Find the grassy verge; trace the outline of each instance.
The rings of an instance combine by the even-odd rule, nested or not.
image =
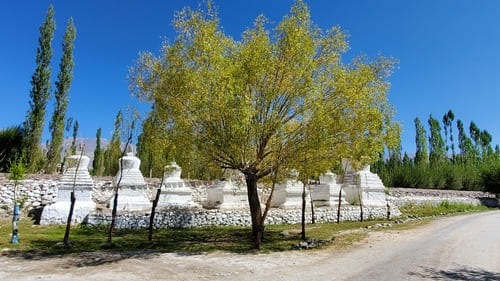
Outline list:
[[[56,254],[92,251],[118,251],[150,250],[165,252],[205,252],[220,251],[242,253],[253,253],[252,244],[251,229],[247,227],[234,227],[230,226],[193,228],[185,229],[163,229],[155,230],[152,242],[147,242],[147,229],[127,230],[118,229],[114,234],[113,245],[108,245],[106,241],[107,237],[107,227],[99,227],[76,226],[72,228],[70,237],[73,246],[69,249],[55,245],[61,241],[64,235],[64,226],[45,226],[35,225],[28,219],[24,219],[19,222],[19,229],[20,243],[16,245],[10,244],[10,221],[6,220],[0,221],[0,249],[7,248],[11,251],[18,251],[23,252],[36,251],[46,254]],[[341,231],[361,228],[383,222],[379,220],[361,222],[327,223],[311,225],[307,226],[307,236],[318,239],[331,240],[330,245],[341,248],[349,245],[354,241],[362,238],[359,234],[345,235],[336,235]],[[267,225],[262,247],[262,252],[287,251],[300,242],[300,225]]]
[[[253,253],[251,231],[249,227],[222,226],[218,227],[206,227],[182,229],[163,229],[155,230],[152,242],[147,242],[147,229],[127,230],[119,229],[115,232],[112,245],[107,244],[107,227],[92,227],[77,225],[72,228],[70,238],[72,242],[72,248],[61,247],[57,244],[63,240],[65,226],[46,226],[34,225],[30,219],[22,219],[19,223],[19,229],[20,243],[16,245],[10,244],[11,222],[7,220],[0,220],[0,249],[9,249],[5,253],[13,252],[22,253],[34,253],[48,255],[100,251],[131,251],[144,250],[164,252],[184,252],[191,253],[220,251],[238,253]],[[308,237],[317,239],[330,241],[327,246],[336,249],[345,248],[362,239],[366,236],[366,227],[387,222],[384,219],[360,222],[326,223],[308,225],[306,233]],[[261,252],[287,251],[300,242],[300,225],[269,225],[266,229]],[[414,216],[425,217],[442,214],[481,210],[487,210],[487,207],[445,202],[439,205],[408,205],[401,208],[404,216]],[[405,223],[396,227],[410,227],[419,223]],[[362,228],[364,231],[355,231]]]
[[[469,212],[474,211],[482,211],[489,210],[489,208],[485,206],[481,205],[476,206],[471,204],[460,203],[454,202],[444,201],[439,204],[425,203],[427,204],[408,204],[403,206],[399,208],[401,212],[403,217],[413,216],[416,217],[425,217],[455,213]]]

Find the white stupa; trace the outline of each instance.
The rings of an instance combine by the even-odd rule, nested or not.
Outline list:
[[[385,191],[385,187],[377,174],[371,173],[369,165],[365,166],[362,170],[355,172],[348,160],[342,159],[343,165],[345,169],[345,179],[343,185],[343,187],[346,192],[346,199],[349,201],[359,201],[360,196],[363,206],[386,206],[387,202]]]
[[[94,186],[94,183],[88,172],[89,157],[82,155],[80,160],[80,152],[76,155],[73,155],[66,158],[67,168],[57,186],[58,190],[57,198],[55,203],[44,208],[41,217],[40,224],[44,225],[53,224],[62,224],[67,222],[69,212],[71,203],[71,194],[74,185],[75,204],[72,219],[72,223],[80,223],[85,221],[89,213],[94,210],[96,206],[92,199],[92,190]]]
[[[363,204],[367,206],[387,206],[387,200],[385,192],[385,187],[382,182],[378,175],[370,171],[370,165],[366,165],[361,171],[357,172],[358,184],[360,191],[361,191]]]
[[[302,208],[302,203],[303,183],[297,180],[298,174],[295,170],[294,172],[293,170],[292,177],[288,179],[281,183],[276,184],[275,188],[271,202],[271,207],[292,208]],[[308,196],[308,192],[306,189],[306,196]]]
[[[117,211],[137,211],[150,209],[152,205],[148,197],[147,186],[140,170],[140,159],[134,156],[132,152],[129,152],[123,157],[119,159],[119,170],[113,181],[113,185],[114,189],[119,184],[118,195],[118,200]],[[109,204],[111,210],[113,208],[114,198],[114,192],[113,195],[110,199]],[[122,162],[123,164],[123,170],[122,167]]]
[[[337,175],[328,170],[327,172],[319,177],[320,184],[313,186],[312,192],[312,196],[315,206],[333,206],[338,204],[338,199],[341,185],[337,183]],[[346,203],[345,196],[345,191],[341,195],[341,204]]]
[[[221,209],[243,209],[249,207],[248,202],[248,198],[247,189],[245,185],[234,180],[235,179],[230,178],[229,180],[225,180],[217,182],[209,187],[207,190],[207,201],[209,207],[213,207]]]
[[[181,175],[182,171],[181,167],[174,162],[172,162],[165,167],[165,171],[163,180],[163,184],[158,204],[158,207],[163,208],[195,208],[199,206],[193,202],[192,197],[193,190],[185,181],[181,179]]]

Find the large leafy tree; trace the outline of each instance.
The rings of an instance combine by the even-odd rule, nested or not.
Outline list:
[[[346,65],[341,62],[341,54],[347,50],[346,36],[337,26],[324,32],[312,23],[308,8],[302,1],[296,1],[291,10],[272,31],[266,29],[267,20],[262,16],[257,17],[253,27],[244,32],[241,41],[236,41],[222,32],[216,12],[209,1],[206,10],[193,11],[187,8],[177,14],[174,23],[178,36],[172,44],[165,44],[158,58],[147,52],[140,57],[137,64],[131,71],[131,88],[140,99],[156,104],[156,113],[171,143],[175,143],[175,155],[183,155],[194,147],[204,161],[215,163],[220,167],[239,170],[245,175],[255,244],[258,249],[264,228],[264,218],[257,191],[257,181],[274,174],[278,168],[285,170],[307,167],[305,164],[325,159],[333,163],[341,157],[349,155],[359,165],[375,161],[386,144],[393,145],[399,130],[392,120],[393,111],[386,101],[389,84],[386,80],[395,65],[392,60],[381,57],[372,62],[363,56]],[[317,165],[318,169],[302,168],[304,177],[324,170],[326,165]]]
[[[55,101],[56,99],[55,107],[49,127],[51,132],[52,137],[48,149],[47,158],[47,164],[46,171],[50,173],[55,172],[61,161],[61,155],[64,133],[64,128],[69,95],[69,91],[72,80],[73,70],[73,54],[74,42],[76,35],[76,30],[72,18],[69,18],[62,45],[63,53],[60,64],[60,70],[56,84]]]
[[[40,143],[45,120],[46,104],[49,97],[51,88],[50,83],[51,69],[50,64],[52,56],[52,41],[55,29],[54,10],[52,5],[50,5],[46,14],[46,18],[40,29],[39,46],[36,55],[36,68],[31,80],[32,89],[29,94],[31,99],[29,103],[30,107],[27,113],[26,119],[24,123],[24,127],[26,131],[25,160],[28,164],[29,170],[33,171],[38,169],[43,155],[41,150]]]

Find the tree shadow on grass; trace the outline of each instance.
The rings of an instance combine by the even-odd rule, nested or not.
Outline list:
[[[500,280],[500,272],[493,272],[489,271],[476,267],[469,267],[463,266],[447,270],[436,269],[429,267],[422,267],[422,272],[413,272],[409,273],[409,275],[418,277],[423,279],[442,280],[465,280],[463,281],[476,280],[487,281]]]
[[[72,229],[70,237],[71,241],[71,247],[66,247],[61,244],[62,237],[60,233],[41,233],[29,241],[29,250],[10,252],[2,256],[24,260],[64,259],[61,265],[63,268],[97,266],[117,262],[128,259],[152,259],[163,253],[173,253],[179,256],[205,255],[210,252],[219,251],[240,254],[250,254],[290,250],[292,245],[297,243],[300,239],[299,235],[290,235],[284,236],[280,230],[266,230],[264,237],[261,252],[253,249],[253,240],[250,228],[234,227],[207,227],[184,229],[161,229],[155,230],[152,241],[147,241],[147,229],[127,230],[118,228],[113,236],[113,244],[107,244],[107,227],[89,227],[83,226]]]

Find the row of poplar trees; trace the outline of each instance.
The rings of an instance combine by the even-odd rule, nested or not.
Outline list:
[[[45,122],[46,106],[52,91],[51,79],[52,42],[56,26],[52,4],[47,11],[46,18],[40,29],[39,45],[36,55],[36,69],[32,77],[31,82],[32,88],[30,92],[30,107],[27,113],[26,119],[23,125],[25,134],[23,157],[26,164],[30,172],[37,172],[43,170],[50,173],[54,172],[60,168],[61,158],[65,127],[68,132],[71,128],[72,118],[66,120],[66,116],[69,96],[69,91],[73,76],[73,55],[74,41],[76,37],[76,30],[72,18],[69,18],[63,40],[62,46],[63,52],[59,66],[60,68],[55,85],[54,97],[55,99],[54,111],[49,124],[49,128],[51,135],[51,140],[47,144],[45,154],[40,144]],[[73,131],[76,139],[78,128],[78,122],[74,121]],[[74,141],[72,150],[75,149]]]
[[[415,133],[416,153],[412,159],[407,153],[401,156],[401,147],[390,151],[389,158],[385,160],[381,159],[373,168],[382,178],[386,186],[403,187],[456,189],[473,190],[484,190],[499,193],[500,177],[500,148],[497,144],[493,149],[491,135],[486,129],[481,130],[472,120],[467,129],[461,120],[455,120],[454,112],[450,110],[443,115],[441,122],[430,114],[428,121],[428,132],[418,116],[414,121],[415,125]],[[454,127],[459,134],[456,140]]]
[[[62,172],[64,165],[64,158],[69,155],[76,154],[79,123],[71,117],[67,118],[67,112],[70,87],[72,82],[74,65],[73,58],[74,43],[76,36],[76,30],[72,17],[68,20],[62,43],[62,54],[59,66],[59,71],[54,88],[51,82],[52,69],[51,65],[53,53],[52,43],[56,26],[54,9],[51,4],[47,11],[45,20],[40,27],[39,45],[36,52],[36,68],[31,80],[29,108],[23,125],[7,128],[0,131],[0,171],[7,172],[10,166],[20,160],[27,167],[29,172],[42,172],[49,173]],[[122,128],[122,112],[120,111],[116,118],[114,132],[108,149],[104,149],[101,145],[101,127],[97,132],[97,145],[94,155],[93,168],[92,172],[96,175],[114,175],[118,169],[118,159],[121,155],[120,144],[120,135]],[[49,123],[51,138],[46,143],[44,148],[41,144],[42,134],[45,126],[46,106],[53,92],[54,101],[54,110]],[[64,146],[64,140],[69,138],[72,136],[71,146],[63,152]]]

